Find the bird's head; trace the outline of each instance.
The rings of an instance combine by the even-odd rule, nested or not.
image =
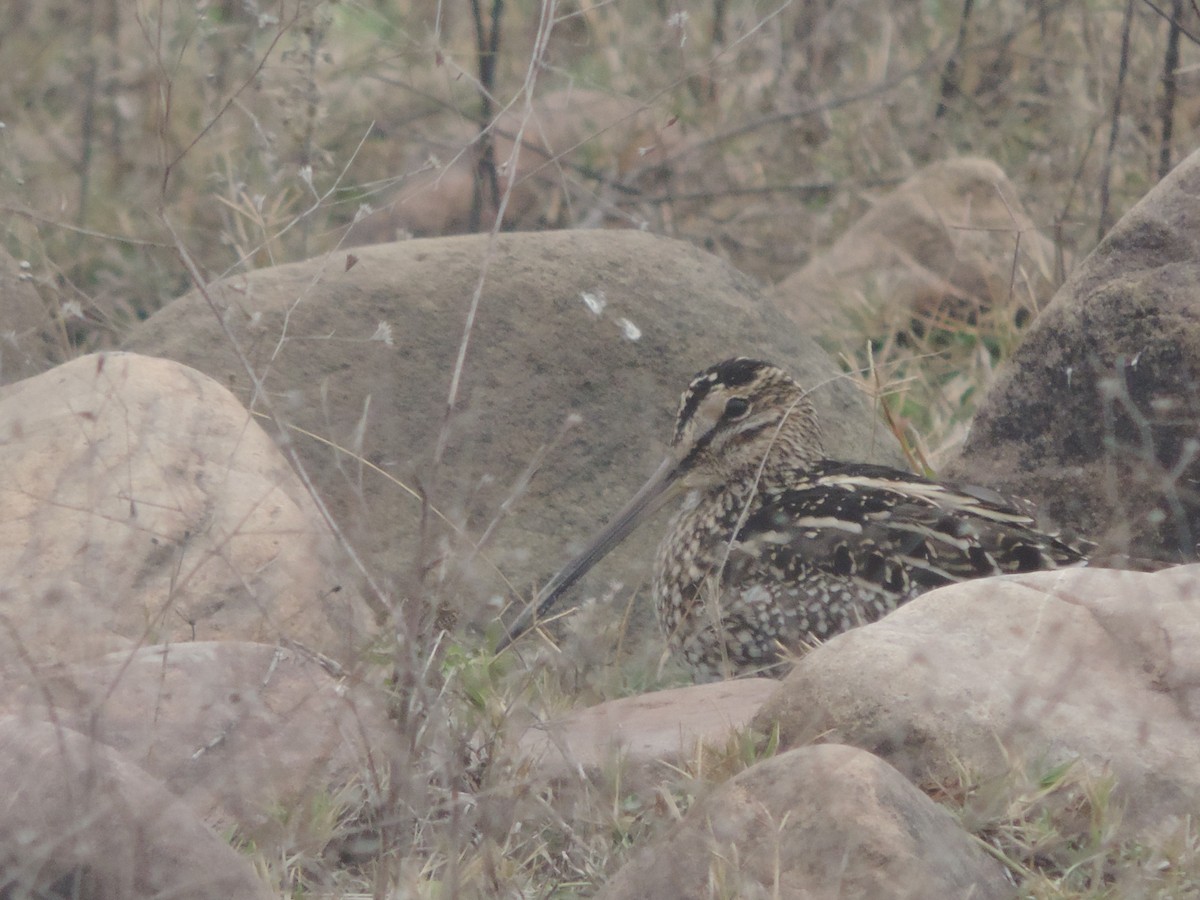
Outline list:
[[[587,545],[585,549],[548,582],[536,601],[516,620],[496,649],[501,650],[550,612],[563,594],[581,577],[640,524],[680,491],[736,481],[752,484],[777,472],[816,460],[822,455],[820,433],[814,409],[804,390],[783,369],[759,360],[735,357],[697,373],[682,396],[670,453],[642,488]]]
[[[672,445],[678,468],[676,477],[690,488],[741,480],[758,470],[769,476],[773,469],[815,461],[823,455],[821,435],[813,406],[806,393],[783,369],[759,360],[738,357],[716,364],[695,376],[682,396]]]

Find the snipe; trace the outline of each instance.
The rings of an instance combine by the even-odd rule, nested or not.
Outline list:
[[[673,651],[682,655],[700,679],[750,673],[780,675],[797,649],[881,617],[918,594],[946,584],[991,575],[1048,569],[1083,562],[1084,552],[1041,530],[1019,504],[990,490],[937,482],[891,468],[830,460],[823,451],[819,423],[807,394],[782,368],[757,360],[737,357],[699,372],[682,396],[671,452],[651,478],[576,559],[566,565],[511,627],[501,650],[547,615],[573,583],[673,495],[685,496],[659,547],[655,569],[654,598],[659,622]]]

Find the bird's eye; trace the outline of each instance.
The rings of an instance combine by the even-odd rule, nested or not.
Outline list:
[[[750,403],[745,397],[734,397],[727,401],[724,411],[724,417],[728,419],[735,420],[743,417],[750,411]]]

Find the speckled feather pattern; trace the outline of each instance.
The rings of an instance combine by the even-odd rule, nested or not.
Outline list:
[[[1040,530],[1019,504],[988,491],[944,484],[885,467],[831,461],[824,457],[815,413],[800,388],[780,369],[754,360],[732,360],[698,374],[681,401],[675,441],[690,462],[686,497],[658,549],[654,593],[659,622],[673,651],[681,653],[700,679],[748,673],[780,674],[787,658],[806,646],[881,617],[912,598],[935,587],[987,575],[1038,570],[1081,563],[1083,552]],[[707,413],[710,422],[691,421]]]

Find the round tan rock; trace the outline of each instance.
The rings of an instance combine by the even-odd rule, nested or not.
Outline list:
[[[399,734],[386,717],[382,697],[331,662],[298,648],[229,641],[181,643],[116,653],[92,663],[48,667],[20,676],[10,670],[4,679],[3,710],[27,721],[51,721],[113,748],[157,778],[207,822],[223,828],[235,826],[263,849],[276,810],[297,808],[355,783],[375,799],[404,776]]]
[[[0,776],[5,786],[0,803],[0,867],[7,897],[81,897],[110,900],[138,897],[170,897],[182,900],[254,900],[274,896],[258,879],[252,865],[209,830],[186,804],[115,750],[64,727],[4,717],[0,718]]]
[[[846,743],[877,753],[915,781],[955,782],[964,771],[977,780],[1004,779],[1014,768],[1037,777],[1064,763],[1076,763],[1093,777],[1116,776],[1115,798],[1128,805],[1126,824],[1134,827],[1193,812],[1200,800],[1200,566],[1189,566],[1151,574],[1105,570],[1077,569],[966,582],[923,595],[878,622],[842,634],[802,658],[755,718],[758,729],[779,728],[781,746],[793,747],[818,739]]]
[[[620,871],[598,897],[613,900],[653,897],[662,900],[694,900],[707,897],[776,898],[783,900],[844,900],[851,898],[998,898],[1011,896],[1013,890],[999,864],[987,856],[947,813],[880,759],[853,747],[826,745],[795,750],[754,765],[694,805],[679,824],[662,839],[648,846]]]
[[[362,641],[366,612],[352,587],[337,592],[332,539],[277,448],[229,391],[198,371],[171,361],[114,353],[84,357],[5,388],[0,397],[0,532],[0,646],[6,659],[61,663],[157,642],[222,639],[265,640],[287,637],[342,657],[351,654]]]

